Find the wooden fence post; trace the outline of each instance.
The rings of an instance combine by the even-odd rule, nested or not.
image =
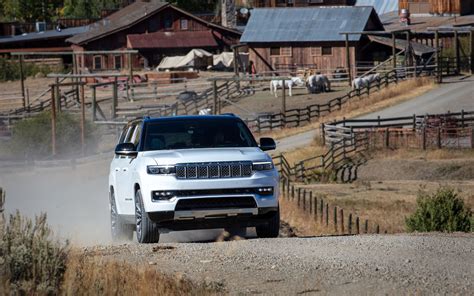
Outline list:
[[[427,128],[423,127],[422,132],[422,150],[426,150],[426,129]]]
[[[471,128],[471,148],[474,149],[474,128]]]
[[[303,192],[303,211],[306,212],[306,189],[304,189]]]
[[[51,134],[52,138],[51,139],[52,155],[55,156],[56,154],[56,115],[55,96],[55,85],[51,86],[51,115],[52,121]]]
[[[117,111],[118,99],[118,80],[116,76],[114,79],[113,88],[113,92],[112,109],[112,119],[115,119],[117,115]]]
[[[300,206],[301,192],[301,188],[298,188],[298,193],[297,204],[299,208]]]
[[[358,216],[356,218],[356,234],[360,234],[360,220]]]
[[[323,221],[323,209],[324,203],[323,205],[323,200],[324,199],[320,198],[320,221],[322,225]]]
[[[376,234],[379,234],[380,232],[380,228],[378,224],[376,226]]]
[[[94,86],[92,86],[92,120],[93,122],[97,120],[97,106],[96,87]]]
[[[364,229],[364,233],[367,234],[368,232],[368,219],[365,220]]]
[[[338,230],[337,223],[337,208],[338,207],[334,206],[334,229],[336,234]]]
[[[456,75],[459,75],[460,73],[460,52],[459,39],[458,32],[456,29],[454,32],[455,45],[454,43],[455,49],[455,63]]]
[[[81,96],[80,95],[81,109],[81,144],[82,156],[86,155],[85,154],[85,144],[86,146],[85,139],[85,120],[86,122],[85,115],[85,87],[84,82],[83,84],[81,80],[80,88]]]
[[[472,29],[471,29],[469,37],[470,41],[470,71],[471,75],[474,75],[474,30]]]
[[[348,223],[348,233],[351,234],[352,234],[352,213],[349,214]]]
[[[344,212],[342,208],[341,208],[339,212],[340,218],[341,232],[343,235],[345,231],[344,226]]]
[[[326,222],[325,220],[326,224],[326,227],[328,227],[329,223],[329,205],[330,204],[326,203],[326,208],[325,210],[326,214],[325,212],[326,216]]]
[[[413,130],[416,130],[416,114],[413,114]]]
[[[217,115],[218,113],[218,94],[217,85],[217,81],[214,80],[213,83],[213,111],[214,115]],[[260,133],[260,128],[258,123],[259,131]],[[258,117],[257,119],[259,119]],[[259,124],[259,121],[258,122]]]
[[[291,185],[291,199],[294,200],[295,194],[295,190],[294,185]]]
[[[440,149],[441,149],[442,144],[441,141],[441,129],[439,126],[437,129],[437,148]]]
[[[386,128],[385,131],[385,148],[387,148],[388,149],[390,145],[389,141],[390,142],[389,128]]]

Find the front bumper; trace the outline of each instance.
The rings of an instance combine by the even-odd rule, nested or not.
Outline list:
[[[225,210],[212,210],[192,211],[192,213],[183,211],[155,212],[149,212],[148,215],[152,221],[158,224],[160,229],[172,231],[187,230],[208,229],[241,227],[253,227],[267,224],[271,218],[278,214],[278,207],[268,207],[270,208]]]

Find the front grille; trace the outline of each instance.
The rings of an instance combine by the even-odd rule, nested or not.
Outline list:
[[[250,177],[252,174],[252,162],[216,162],[212,163],[199,163],[177,164],[176,167],[176,178],[181,179],[202,179],[225,178],[231,178]]]
[[[183,199],[179,200],[174,211],[206,210],[219,209],[230,209],[253,208],[257,207],[255,200],[252,196],[243,196],[241,197],[212,198],[187,199]]]

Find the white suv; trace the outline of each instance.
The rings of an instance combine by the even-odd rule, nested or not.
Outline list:
[[[259,237],[277,237],[279,233],[280,216],[278,199],[279,191],[279,177],[270,156],[263,151],[275,149],[276,145],[274,139],[261,137],[259,146],[244,122],[236,116],[230,114],[217,116],[181,116],[150,119],[146,118],[129,122],[123,130],[110,167],[109,182],[112,238],[117,239],[131,239],[135,229],[139,243],[154,243],[159,241],[160,232],[201,229],[222,228],[243,230],[249,227],[256,227],[256,232]]]

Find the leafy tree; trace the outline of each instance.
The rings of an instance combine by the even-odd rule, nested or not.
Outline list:
[[[170,0],[172,1],[167,1],[187,11],[194,12],[205,12],[214,11],[217,6],[220,2],[219,0],[209,0],[205,1],[201,0]]]

